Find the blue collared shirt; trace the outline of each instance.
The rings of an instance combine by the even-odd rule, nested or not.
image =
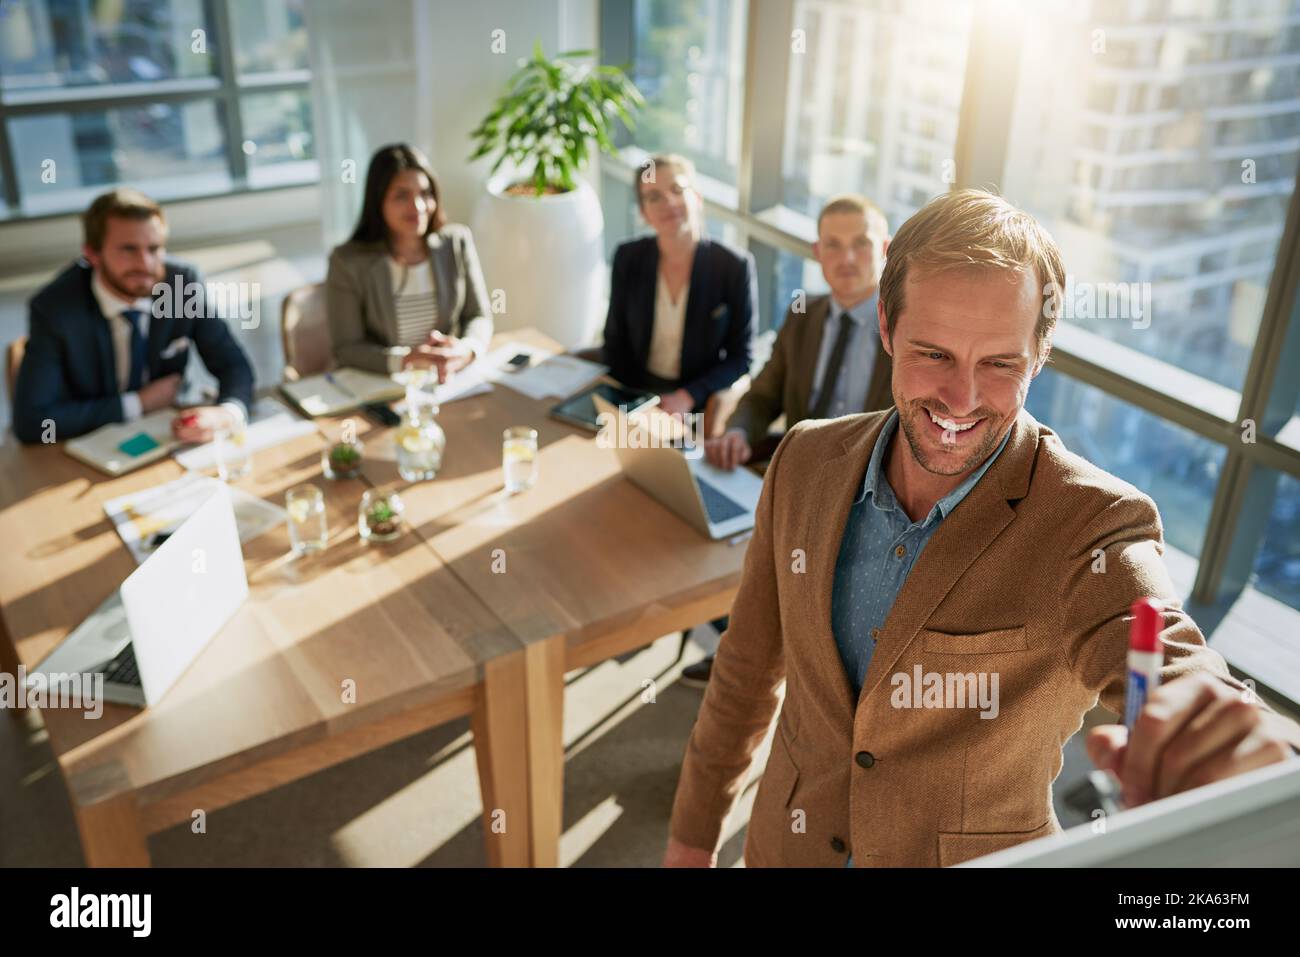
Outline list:
[[[862,488],[850,510],[836,563],[832,599],[832,631],[855,696],[860,693],[877,639],[897,597],[919,555],[944,518],[957,507],[1001,453],[1009,438],[1010,429],[994,453],[947,495],[940,499],[921,522],[912,522],[899,503],[884,471],[884,454],[898,426],[898,410],[892,410],[873,449]]]
[[[839,376],[826,415],[831,418],[864,411],[865,405],[877,352],[880,347],[877,323],[877,294],[847,311],[852,329]],[[816,405],[840,326],[840,318],[846,311],[832,296],[824,327],[808,406],[810,410]]]
[[[898,425],[898,410],[892,409],[871,454],[862,489],[851,507],[837,559],[832,594],[832,627],[834,638],[856,699],[860,692],[880,633],[895,601],[919,555],[944,518],[958,506],[1001,453],[1010,437],[1010,429],[994,452],[953,490],[939,500],[921,522],[912,522],[898,502],[884,470],[884,454]],[[845,866],[853,864],[851,854]]]

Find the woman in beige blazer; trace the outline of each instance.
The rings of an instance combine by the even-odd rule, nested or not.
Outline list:
[[[465,226],[446,223],[438,182],[423,153],[407,144],[383,146],[370,160],[360,221],[350,240],[332,250],[326,282],[327,307],[334,354],[337,364],[387,374],[412,364],[436,368],[441,382],[483,354],[494,330],[484,280],[470,232]]]

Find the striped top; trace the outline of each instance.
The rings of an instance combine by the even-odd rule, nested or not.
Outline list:
[[[422,344],[427,340],[429,333],[438,327],[438,312],[435,283],[432,269],[427,262],[410,267],[389,257],[391,284],[393,290],[398,339],[397,345],[412,347]]]

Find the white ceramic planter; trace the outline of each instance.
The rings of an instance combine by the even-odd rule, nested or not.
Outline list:
[[[603,214],[594,190],[584,181],[571,193],[541,196],[503,194],[503,190],[518,177],[506,175],[493,177],[473,210],[471,225],[490,297],[504,291],[504,311],[493,316],[498,330],[537,328],[569,349],[594,344],[602,327],[606,280],[603,241]]]

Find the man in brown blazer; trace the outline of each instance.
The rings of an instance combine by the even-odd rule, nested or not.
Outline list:
[[[749,866],[947,866],[1058,831],[1050,788],[1062,765],[1062,748],[1097,702],[1123,714],[1130,605],[1146,595],[1163,603],[1163,679],[1128,732],[1120,724],[1094,728],[1086,741],[1093,762],[1118,774],[1131,806],[1296,756],[1300,727],[1263,706],[1235,679],[1181,607],[1164,565],[1161,519],[1150,497],[1066,450],[1056,435],[1023,410],[1028,387],[1047,359],[1065,271],[1056,244],[1033,218],[987,192],[963,189],[935,199],[898,230],[882,277],[877,329],[892,360],[894,410],[800,423],[786,434],[768,469],[737,597],[685,756],[671,819],[666,865],[709,866],[752,759],[780,706],[772,752],[752,809],[743,855]]]
[[[886,408],[891,404],[889,355],[881,348],[875,331],[876,295],[889,241],[888,224],[883,212],[863,195],[847,194],[831,199],[819,213],[814,253],[831,292],[809,299],[802,290],[797,292],[779,330],[771,356],[728,421],[725,434],[705,442],[705,456],[715,466],[730,469],[754,459],[769,459],[779,437],[768,435],[771,425],[784,414],[787,428],[807,418],[822,418]]]

